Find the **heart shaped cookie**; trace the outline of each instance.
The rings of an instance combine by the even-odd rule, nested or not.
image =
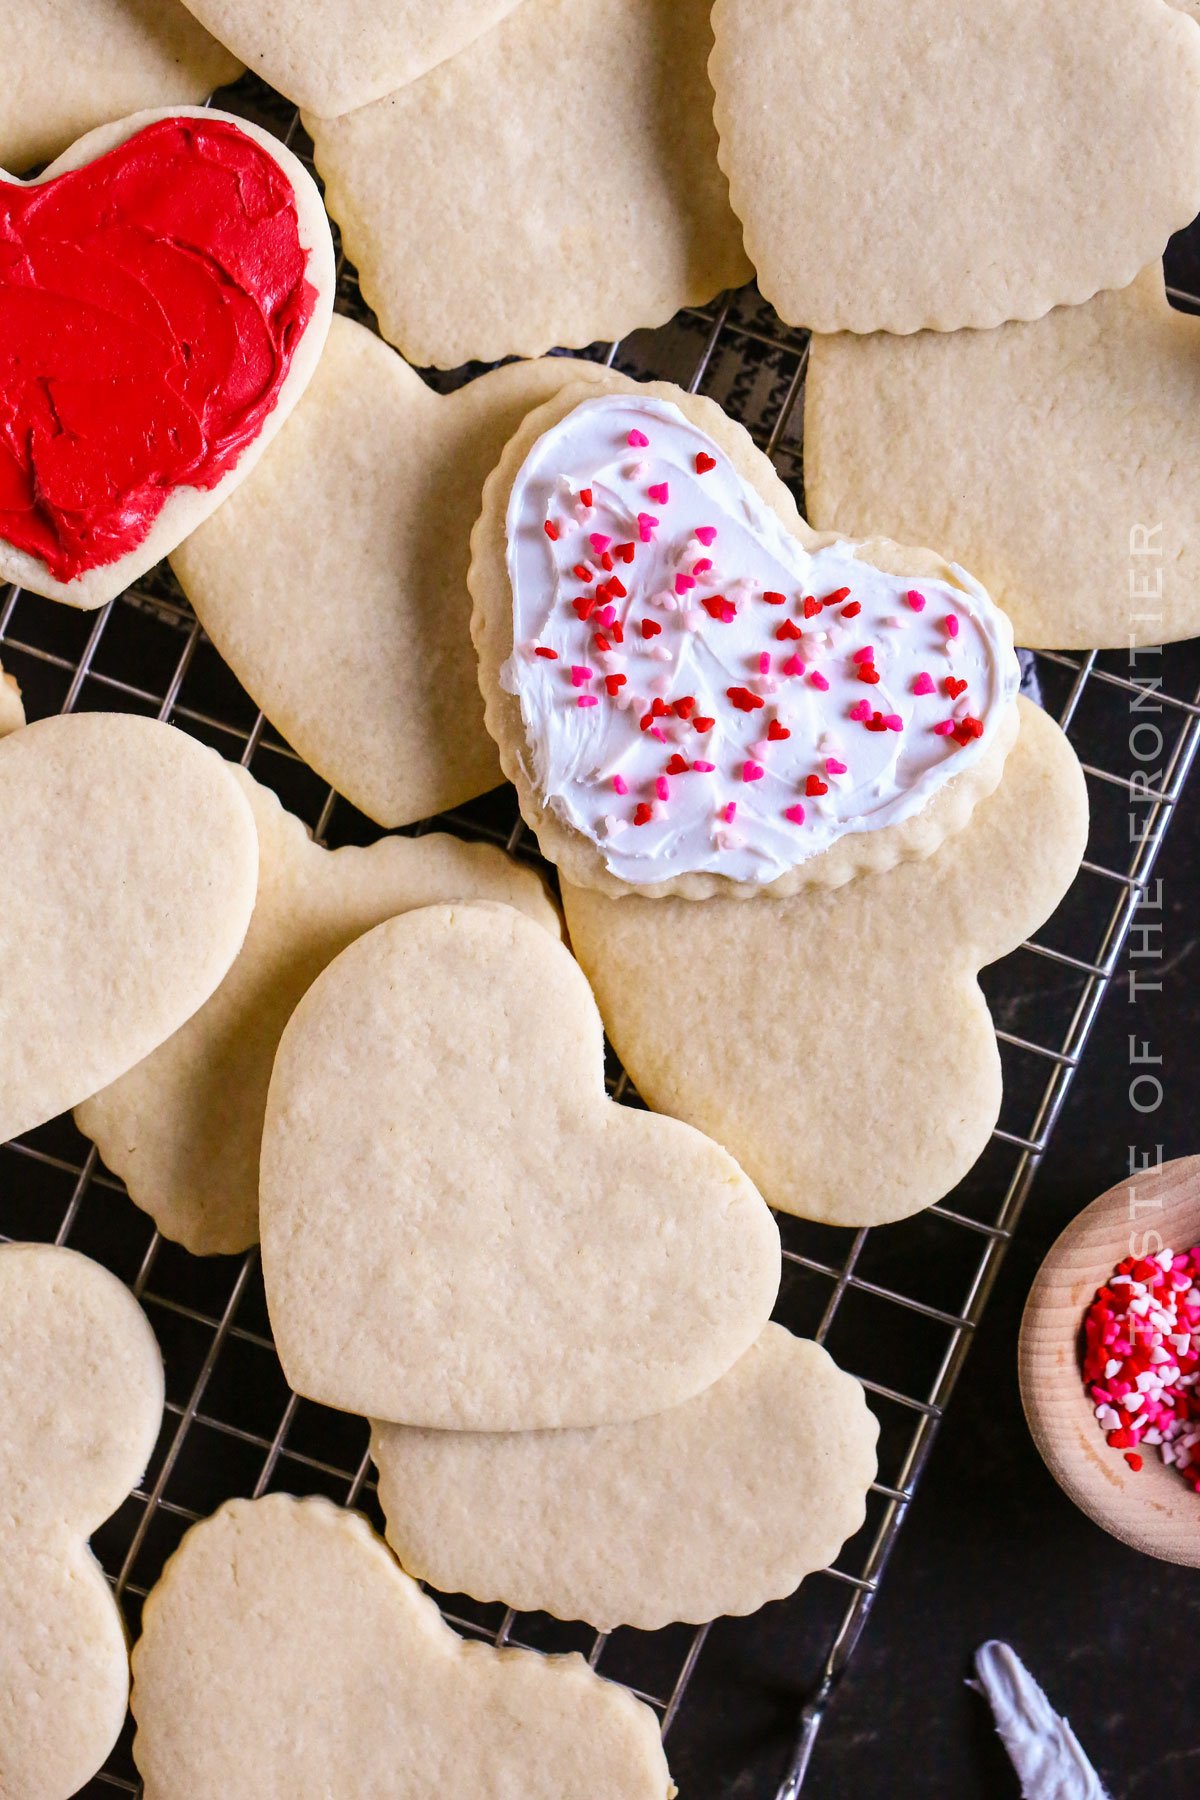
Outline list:
[[[827,1565],[864,1520],[866,1491],[875,1476],[877,1425],[858,1382],[841,1372],[824,1350],[772,1323],[727,1374],[694,1400],[635,1423],[572,1431],[490,1434],[376,1426],[371,1439],[389,1540],[407,1572],[441,1590],[612,1629],[621,1623],[652,1631],[677,1620],[699,1623],[720,1615],[743,1615],[793,1591],[808,1574]]]
[[[0,668],[0,736],[4,736],[17,729],[25,723],[25,717],[20,688],[14,677],[6,673]]]
[[[762,291],[785,320],[824,332],[952,330],[1030,318],[1129,282],[1200,209],[1200,34],[1193,21],[1161,0],[975,0],[947,8],[944,0],[910,0],[898,7],[867,0],[716,0],[711,68],[722,164]]]
[[[563,900],[571,943],[594,988],[610,1039],[647,1104],[700,1127],[739,1158],[771,1204],[780,1210],[838,1225],[868,1225],[905,1217],[947,1194],[980,1155],[1000,1110],[1001,1070],[992,1021],[977,982],[978,969],[1006,954],[1051,914],[1077,872],[1087,836],[1087,799],[1083,774],[1067,739],[1044,713],[1021,700],[1021,729],[997,790],[979,805],[969,824],[927,860],[857,880],[842,889],[753,903],[620,900],[564,884]],[[663,1031],[683,1006],[687,1031]]]
[[[596,366],[556,357],[494,370],[443,399],[371,332],[338,317],[311,387],[250,480],[171,555],[172,566],[213,642],[275,726],[312,767],[377,823],[391,827],[446,811],[500,784],[499,764],[484,722],[469,634],[468,540],[484,479],[523,417],[568,382],[601,376]]]
[[[384,335],[414,364],[455,367],[469,360],[540,354],[555,345],[580,346],[666,321],[683,306],[700,304],[751,275],[717,161],[706,61],[711,45],[710,0],[526,0],[501,23],[418,82],[335,120],[304,115],[329,206]]]
[[[127,1650],[120,1611],[86,1540],[135,1488],[153,1450],[163,1411],[163,1369],[158,1347],[144,1314],[125,1288],[106,1270],[75,1252],[46,1245],[0,1245],[0,1489],[5,1497],[0,1513],[0,1793],[15,1800],[62,1800],[78,1791],[103,1764],[124,1723],[128,1690]]]
[[[91,132],[30,183],[0,180],[0,473],[0,578],[86,609],[104,603],[164,556],[241,481],[298,398],[316,365],[328,326],[334,279],[330,228],[313,181],[291,152],[258,128],[216,111],[184,109],[171,113],[144,113]]]
[[[427,0],[392,0],[382,9],[375,0],[304,0],[303,5],[281,8],[275,0],[189,0],[190,10],[261,77],[298,104],[324,118],[340,115],[400,88],[456,54],[509,14],[520,0],[440,0],[432,7]]]
[[[253,814],[237,783],[215,752],[163,723],[118,714],[78,714],[39,721],[0,740],[0,1031],[0,1142],[34,1128],[115,1080],[174,1032],[217,988],[241,946],[254,904],[258,856]]]
[[[523,422],[488,482],[472,545],[473,626],[489,729],[543,849],[569,880],[608,892],[689,897],[835,884],[931,852],[997,783],[1014,730],[1019,671],[1008,622],[973,579],[930,553],[879,542],[857,545],[811,532],[769,462],[715,404],[663,384],[643,385],[608,375],[603,393],[570,387]]]
[[[974,568],[1011,615],[1020,643],[1037,647],[1077,648],[1155,645],[1200,634],[1200,557],[1192,477],[1200,402],[1200,322],[1169,307],[1158,265],[1124,290],[988,333],[814,337],[805,393],[805,481],[810,515],[823,526],[849,532],[870,528],[931,536]]]
[[[237,78],[242,66],[204,30],[180,0],[39,0],[35,6],[9,0],[4,7],[5,83],[0,103],[0,168],[20,173],[59,154],[74,140],[106,122],[153,106],[200,104],[214,89]]]
[[[595,1675],[579,1655],[551,1657],[461,1641],[443,1621],[435,1604],[405,1575],[364,1519],[321,1500],[274,1494],[256,1501],[235,1500],[190,1530],[145,1605],[142,1636],[133,1652],[134,1758],[144,1779],[146,1800],[314,1800],[331,1793],[363,1800],[417,1800],[459,1792],[492,1800],[668,1800],[673,1793],[655,1715],[627,1691]]]
[[[504,906],[433,906],[385,923],[345,950],[308,990],[283,1035],[270,1087],[262,1148],[260,1201],[264,1279],[276,1344],[291,1386],[308,1397],[373,1418],[449,1429],[514,1430],[632,1420],[677,1404],[708,1387],[751,1345],[769,1316],[780,1278],[778,1230],[762,1200],[731,1158],[687,1126],[614,1105],[604,1093],[602,1026],[582,971],[559,942],[525,916]]]
[[[392,916],[439,901],[487,899],[516,906],[557,936],[559,921],[541,880],[496,849],[436,834],[329,852],[313,844],[305,827],[242,769],[233,769],[255,816],[259,846],[259,877],[254,911],[243,947],[216,993],[174,1035],[118,1081],[75,1109],[76,1122],[162,1232],[199,1255],[242,1251],[257,1241],[259,1153],[271,1069],[282,1031],[306,989],[333,958],[359,935]]]

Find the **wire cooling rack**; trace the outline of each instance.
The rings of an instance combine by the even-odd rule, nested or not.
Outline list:
[[[1045,703],[1069,734],[1087,770],[1094,819],[1088,859],[1061,910],[1037,938],[983,975],[1005,1062],[1004,1113],[982,1160],[953,1195],[914,1220],[869,1231],[837,1230],[783,1216],[784,1278],[776,1317],[818,1340],[865,1383],[881,1423],[880,1466],[865,1525],[832,1567],[751,1619],[612,1635],[439,1594],[447,1618],[468,1636],[553,1651],[574,1649],[652,1706],[660,1717],[676,1781],[689,1800],[792,1800],[806,1784],[820,1725],[865,1624],[995,1277],[1053,1132],[1138,907],[1154,907],[1152,869],[1200,744],[1200,660],[1187,645],[1151,657],[1038,655],[1035,669]],[[102,1260],[134,1288],[163,1345],[169,1389],[163,1431],[143,1484],[94,1542],[136,1636],[142,1600],[188,1526],[233,1495],[319,1491],[380,1520],[363,1422],[298,1399],[287,1387],[272,1346],[257,1256],[197,1260],[160,1237],[66,1118],[0,1148],[0,1237],[67,1243]],[[219,659],[164,565],[100,612],[84,615],[17,590],[0,591],[0,661],[22,684],[30,718],[77,710],[127,710],[172,721],[251,769],[330,846],[373,840],[380,833],[306,767],[277,736]],[[638,376],[666,378],[711,394],[746,425],[799,495],[802,489],[801,423],[807,336],[788,330],[751,289],[590,354]],[[537,849],[507,788],[432,823],[536,863]],[[307,151],[291,107],[248,77],[221,100]],[[1131,744],[1132,711],[1147,675],[1161,681],[1152,718],[1163,739],[1147,779],[1144,735]],[[86,1794],[140,1793],[127,1734]],[[338,309],[370,321],[352,269],[340,264]],[[639,1103],[614,1063],[609,1086],[619,1100]],[[431,378],[444,388],[470,377],[463,371]]]

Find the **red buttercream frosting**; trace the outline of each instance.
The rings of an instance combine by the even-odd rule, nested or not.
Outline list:
[[[34,186],[0,184],[0,538],[39,558],[60,582],[119,558],[142,543],[171,492],[181,486],[210,490],[230,471],[273,411],[296,348],[316,308],[292,185],[265,146],[233,124],[216,118],[157,120],[86,167]]]

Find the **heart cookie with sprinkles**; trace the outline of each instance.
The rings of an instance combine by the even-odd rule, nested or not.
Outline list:
[[[488,727],[543,850],[572,882],[610,892],[702,898],[722,892],[829,886],[933,852],[997,783],[1015,733],[1019,672],[1008,621],[974,579],[931,553],[882,542],[859,544],[810,531],[769,462],[715,404],[663,384],[641,386],[614,374],[602,385],[567,389],[524,422],[488,483],[472,544],[473,625]]]
[[[85,609],[103,605],[173,549],[242,480],[297,401],[316,365],[331,316],[334,273],[330,228],[312,178],[287,148],[256,127],[211,109],[143,113],[89,133],[36,180],[22,184],[0,174],[0,578]]]

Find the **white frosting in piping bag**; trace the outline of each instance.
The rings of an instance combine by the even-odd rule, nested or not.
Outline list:
[[[956,582],[890,577],[860,559],[848,542],[808,554],[706,435],[668,402],[624,394],[584,401],[535,443],[512,486],[506,520],[514,651],[501,674],[504,687],[520,699],[532,783],[561,820],[596,843],[611,874],[632,885],[659,882],[692,871],[766,884],[849,833],[891,826],[919,812],[942,784],[982,756],[1020,685],[1010,626],[977,582],[956,567]]]

